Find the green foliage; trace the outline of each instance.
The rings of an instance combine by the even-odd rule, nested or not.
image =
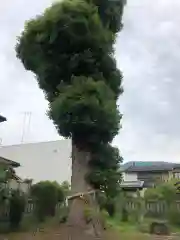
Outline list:
[[[12,195],[10,199],[10,211],[9,215],[10,227],[12,229],[17,229],[19,226],[21,222],[23,215],[25,207],[25,198],[23,194],[19,191],[16,191],[12,192]]]
[[[169,221],[172,225],[179,226],[180,226],[180,214],[178,210],[177,211],[177,206],[176,206],[173,204],[172,204],[168,211],[168,216],[167,216]]]
[[[94,170],[88,175],[88,180],[96,189],[100,189],[101,191],[105,192],[108,198],[114,198],[118,193],[120,189],[121,175],[120,171],[119,170],[120,163],[122,162],[122,158],[120,155],[118,148],[112,146],[108,144],[103,144],[99,146],[98,145],[98,149],[95,149],[92,159],[90,163],[90,167]]]
[[[100,213],[100,217],[102,224],[103,228],[106,229],[107,229],[108,225],[108,222],[109,214],[104,208]]]
[[[106,210],[104,211],[108,212],[109,216],[112,217],[115,215],[116,207],[116,198],[107,197],[109,196],[104,192],[100,192],[98,195],[98,201],[100,208],[100,210]]]
[[[105,205],[105,208],[111,218],[112,217],[115,215],[115,200],[113,199],[107,199],[107,201]]]
[[[94,210],[96,209],[89,208],[91,207],[86,207],[84,210],[84,216],[85,220],[87,223],[87,224],[91,222],[93,219],[93,218],[97,216],[97,214],[99,214],[99,219],[101,220],[102,224],[102,225],[104,228],[105,230],[107,226],[107,220],[109,216],[108,212],[104,209],[103,209],[98,213]]]
[[[68,196],[68,195],[70,191],[70,185],[68,181],[63,181],[65,182],[61,182],[63,183],[59,186],[61,186],[60,190],[61,189],[65,197]]]
[[[65,223],[67,220],[69,211],[69,207],[68,206],[64,206],[64,204],[60,209],[58,216],[59,218],[59,222],[61,223]]]
[[[104,25],[110,29],[113,33],[116,33],[120,31],[122,27],[121,21],[122,19],[123,10],[124,6],[126,3],[126,1],[124,0],[111,1],[107,0],[102,1],[100,0],[92,0],[93,3],[98,7],[98,11],[101,19]]]
[[[128,218],[129,216],[128,212],[125,207],[123,207],[122,210],[122,220],[121,218],[122,222],[126,222],[130,219]]]
[[[98,149],[98,150],[94,152],[93,157],[90,163],[90,168],[91,166],[92,170],[88,176],[87,179],[94,187],[95,189],[99,189],[101,191],[98,195],[98,199],[99,203],[101,209],[105,209],[109,214],[110,216],[114,216],[115,212],[116,204],[116,198],[119,193],[120,190],[121,174],[119,170],[120,163],[122,162],[122,158],[120,155],[118,148],[112,146],[108,144],[109,145],[101,145]]]
[[[70,84],[72,76],[78,76],[95,77],[101,81],[102,77],[98,68],[100,68],[97,63],[97,55],[99,58],[106,57],[106,52],[108,53],[112,47],[107,43],[112,42],[112,33],[103,27],[98,15],[97,10],[94,5],[86,3],[85,1],[75,0],[73,1],[67,0],[55,4],[50,8],[46,10],[44,14],[26,23],[24,31],[22,34],[16,47],[17,55],[22,61],[26,69],[34,72],[37,76],[39,85],[45,92],[47,97],[50,101],[59,95],[58,90],[62,85]],[[104,59],[105,63],[108,60]]]
[[[15,170],[13,168],[6,165],[2,166],[1,165],[0,181],[0,207],[2,207],[8,202],[10,198],[10,194],[8,189],[7,188],[6,189],[4,184],[8,182],[10,180],[14,178],[16,174],[15,175]]]
[[[113,137],[117,134],[119,124],[120,116],[116,110],[116,103],[113,97],[113,94],[103,81],[95,82],[92,78],[78,77],[74,77],[72,80],[72,84],[63,88],[64,90],[60,95],[51,105],[51,110],[50,115],[54,122],[57,127],[60,134],[66,137],[73,137],[74,142],[83,142],[84,136],[88,136],[88,140],[85,142],[93,143],[97,143],[97,141],[102,141],[107,142],[111,141]]]
[[[42,14],[31,20],[26,23],[24,30],[18,40],[16,48],[17,56],[22,62],[25,68],[35,73],[39,86],[44,92],[46,97],[49,102],[49,116],[53,121],[59,133],[66,138],[72,138],[73,142],[77,147],[86,148],[92,152],[93,158],[90,164],[92,172],[86,179],[96,188],[102,190],[109,196],[115,196],[118,190],[121,177],[119,170],[119,164],[121,158],[117,149],[109,146],[113,139],[118,133],[120,126],[121,115],[116,102],[119,95],[123,92],[122,85],[122,75],[119,69],[117,69],[113,46],[118,32],[122,27],[121,21],[124,4],[124,0],[113,1],[87,0],[65,0],[54,4]]]
[[[65,196],[63,190],[59,184],[55,182],[45,181],[43,181],[33,185],[31,189],[31,195],[33,199],[36,203],[36,209],[35,213],[37,217],[40,221],[44,221],[46,216],[54,216],[55,214],[56,205],[59,201],[61,204],[64,200]]]
[[[15,175],[15,170],[11,167],[4,165],[5,166],[0,166],[0,183],[6,183],[9,179],[13,179]]]
[[[92,208],[88,207],[84,208],[84,218],[87,223],[91,222],[93,218],[94,214],[94,210]]]
[[[168,182],[162,183],[157,186],[154,188],[150,188],[145,191],[145,196],[144,196],[146,200],[163,200],[168,204],[172,203],[174,201],[179,199],[179,195],[177,193],[176,185],[175,187],[174,184],[176,181],[174,178],[173,180]]]
[[[162,193],[158,191],[157,188],[149,188],[145,191],[144,196],[144,198],[147,200],[159,200],[163,198],[162,194],[160,194]]]

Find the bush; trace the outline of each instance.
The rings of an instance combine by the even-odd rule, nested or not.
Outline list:
[[[103,228],[106,229],[108,224],[107,225],[107,220],[109,216],[108,212],[104,210],[102,210],[100,214],[101,214],[101,220]]]
[[[108,199],[105,205],[105,209],[108,213],[110,217],[113,217],[115,213],[115,203],[113,199]]]
[[[146,201],[151,200],[162,200],[163,198],[163,196],[159,188],[148,188],[145,192],[144,196],[145,200],[148,200]]]
[[[145,191],[145,196],[144,196],[146,200],[164,200],[167,204],[171,204],[173,201],[178,200],[179,200],[179,195],[177,193],[177,186],[176,188],[175,183],[179,180],[174,179],[173,180],[163,183],[159,184],[154,188],[150,188]]]
[[[10,211],[9,215],[10,227],[11,229],[15,229],[19,228],[19,226],[21,222],[25,208],[25,197],[18,191],[14,191],[10,200]]]
[[[145,222],[138,224],[137,229],[138,227],[138,230],[142,233],[149,233],[149,223]]]
[[[168,213],[168,219],[171,224],[176,226],[180,226],[180,214],[176,207],[172,205],[169,210]]]
[[[61,186],[57,182],[43,181],[32,186],[31,191],[31,195],[33,199],[36,203],[35,214],[39,221],[44,221],[46,216],[51,216],[51,217],[55,216],[56,211],[56,207],[57,203],[63,203],[65,199],[65,194]]]
[[[61,223],[65,223],[67,220],[68,219],[69,207],[65,206],[64,206],[60,209],[60,213],[59,216],[60,214],[59,218],[60,216],[59,221]]]
[[[121,218],[122,222],[126,222],[130,219],[128,219],[128,214],[129,216],[128,212],[124,206],[122,209],[122,220]]]
[[[98,194],[98,201],[100,208],[100,210],[104,210],[107,211],[110,217],[113,217],[115,213],[116,209],[115,203],[115,199],[113,198],[107,197],[106,194],[101,192],[101,193]]]
[[[84,210],[84,218],[87,224],[92,221],[93,216],[94,212],[94,210],[90,207],[86,207]]]

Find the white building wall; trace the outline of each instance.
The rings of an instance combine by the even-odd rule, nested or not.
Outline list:
[[[4,186],[6,189],[13,190],[20,190],[26,194],[28,194],[30,189],[31,185],[30,183],[20,182],[14,179],[12,179],[7,182],[9,183],[5,183]]]
[[[16,180],[12,179],[8,181],[8,188],[14,190],[20,189],[19,188],[19,184]]]
[[[28,194],[31,186],[31,184],[24,182],[20,182],[18,187],[19,187],[20,190],[25,193]]]
[[[23,179],[32,179],[36,182],[44,180],[56,181],[60,183],[66,180],[70,182],[71,176],[71,140],[56,140],[58,141],[53,141],[38,143],[23,144],[10,146],[4,146],[0,147],[0,156],[7,158],[20,163],[21,167],[17,168],[16,171],[17,175]]]
[[[137,177],[137,173],[122,173],[123,179],[123,181],[137,181],[138,180]]]

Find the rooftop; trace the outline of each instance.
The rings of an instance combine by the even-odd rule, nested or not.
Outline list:
[[[0,162],[6,163],[6,164],[11,166],[14,167],[19,167],[20,165],[20,164],[14,161],[7,159],[3,157],[0,157]]]
[[[180,168],[180,164],[175,163],[163,162],[127,162],[121,166],[121,171],[126,172],[144,172],[149,171],[154,172],[165,171],[169,171],[174,169],[175,168]]]

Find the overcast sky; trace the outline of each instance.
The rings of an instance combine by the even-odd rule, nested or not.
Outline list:
[[[180,23],[180,0],[128,0],[123,19],[124,27],[117,40],[116,54],[118,65],[123,72],[124,76],[124,81],[123,83],[125,92],[119,101],[120,110],[124,115],[122,123],[123,127],[120,133],[116,138],[114,142],[120,149],[125,161],[139,160],[143,161],[147,160],[180,161],[180,79],[180,33],[179,29]],[[52,0],[5,0],[0,7],[0,28],[1,32],[0,45],[0,65],[1,69],[0,82],[0,113],[7,117],[8,121],[0,125],[0,135],[3,145],[17,144],[21,142],[24,124],[24,142],[34,142],[52,140],[60,139],[52,123],[46,116],[47,106],[43,93],[39,89],[32,73],[25,71],[20,61],[16,58],[14,49],[17,37],[23,29],[24,22],[42,11],[52,3]],[[28,115],[24,123],[24,112],[31,112],[30,125]]]

